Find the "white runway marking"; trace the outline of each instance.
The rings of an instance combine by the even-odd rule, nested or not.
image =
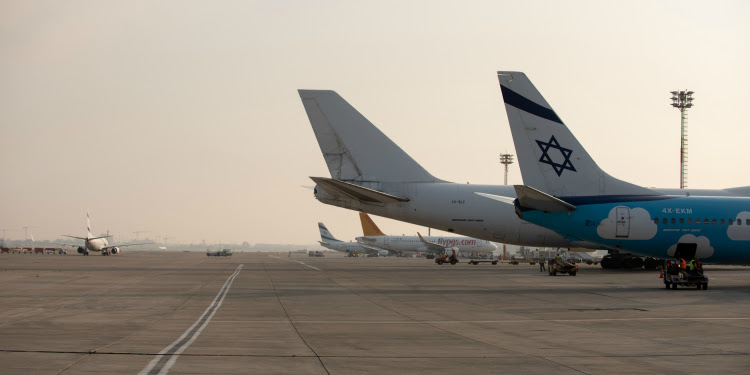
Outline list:
[[[195,341],[202,331],[211,320],[215,313],[221,305],[232,283],[243,267],[241,263],[232,275],[226,281],[213,301],[193,325],[189,328],[176,340],[170,345],[163,349],[138,375],[157,374],[162,375],[168,373],[181,353],[185,350]]]
[[[300,261],[294,260],[296,262],[303,265],[319,271],[321,270],[313,266],[307,264]]]
[[[296,262],[303,265],[319,271],[321,271],[320,269],[297,260],[289,259],[285,259],[273,256],[269,256],[269,257],[280,260],[284,260]]]

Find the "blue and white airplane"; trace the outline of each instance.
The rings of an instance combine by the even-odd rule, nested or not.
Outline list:
[[[707,263],[728,264],[750,264],[750,186],[720,190],[670,189],[650,189],[619,180],[601,170],[526,76],[519,72],[497,72],[523,178],[525,185],[515,185],[517,198],[514,202],[517,215],[524,220],[552,230],[572,242],[585,241],[602,245],[604,248],[659,258],[680,257],[687,259],[698,258]],[[478,194],[507,204],[507,198],[484,193]]]

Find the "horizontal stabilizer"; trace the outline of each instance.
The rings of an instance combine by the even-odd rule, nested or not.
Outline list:
[[[503,196],[492,194],[477,192],[474,193],[474,194],[491,199],[505,203],[511,205],[513,205],[516,198],[515,197],[511,197]]]
[[[392,195],[343,181],[329,178],[319,177],[310,177],[318,186],[334,196],[339,195],[343,195],[350,198],[358,200],[365,203],[387,203],[408,202],[409,199]]]
[[[576,210],[576,206],[568,203],[550,195],[528,186],[520,185],[514,185],[518,199],[519,204],[521,208],[537,210],[548,212],[568,212]]]

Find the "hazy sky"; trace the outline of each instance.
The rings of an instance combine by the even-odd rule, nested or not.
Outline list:
[[[24,238],[22,226],[32,226],[36,238],[55,238],[61,234],[85,235],[85,211],[90,208],[94,232],[110,231],[129,239],[136,230],[149,230],[178,242],[235,241],[308,244],[319,240],[316,222],[324,221],[336,237],[348,240],[362,233],[356,212],[327,206],[313,199],[308,176],[329,176],[296,89],[334,89],[434,175],[454,182],[502,184],[503,177],[497,154],[514,149],[495,71],[523,70],[604,170],[619,178],[647,186],[679,187],[679,111],[670,106],[670,90],[695,90],[695,106],[689,114],[689,187],[717,188],[750,185],[748,158],[750,83],[750,7],[746,1],[376,1],[0,1],[0,11],[0,225],[11,239]],[[386,234],[414,233],[425,228],[375,217]],[[522,183],[516,164],[510,171],[509,183]]]

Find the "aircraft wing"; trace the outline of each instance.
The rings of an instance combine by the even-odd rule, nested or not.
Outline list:
[[[152,242],[147,242],[145,243],[125,244],[112,245],[102,248],[104,250],[108,250],[116,247],[118,248],[122,247],[135,246],[142,245],[155,244]]]
[[[431,242],[424,240],[424,239],[418,231],[417,233],[419,238],[422,243],[426,246],[427,250],[427,251],[439,254],[443,254],[446,250],[446,247],[440,245],[436,243]]]
[[[352,199],[358,200],[365,203],[387,203],[408,202],[409,199],[392,195],[364,187],[344,181],[335,179],[319,177],[310,177],[319,187],[332,195],[337,196],[343,195]]]
[[[392,250],[391,250],[361,242],[359,242],[360,246],[367,252],[370,253],[374,252],[377,253],[382,251],[386,251],[390,254],[394,254],[398,253]]]
[[[104,236],[87,238],[85,237],[80,237],[67,235],[63,235],[61,236],[71,238],[85,240],[102,239],[111,237],[113,236]]]
[[[52,244],[63,246],[77,247],[81,247],[85,245],[80,244],[76,245],[75,244],[59,243],[55,243],[53,242]]]

